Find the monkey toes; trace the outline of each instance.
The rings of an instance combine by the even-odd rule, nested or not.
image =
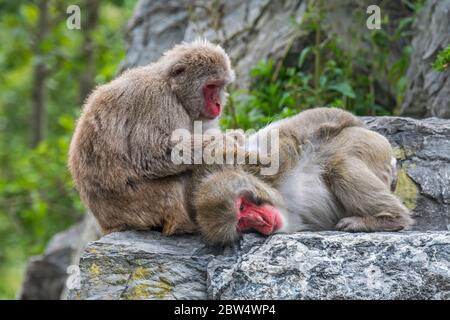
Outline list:
[[[387,231],[391,232],[394,231],[398,231],[403,229],[411,223],[411,219],[408,217],[400,217],[402,216],[396,218],[391,215],[385,214],[384,216],[380,216],[376,217],[372,216],[353,216],[344,218],[339,221],[334,229],[341,231],[352,232],[364,232]]]
[[[370,231],[367,227],[367,226],[363,218],[361,217],[355,216],[351,216],[353,217],[347,217],[340,220],[336,225],[336,230],[348,232],[365,232]]]

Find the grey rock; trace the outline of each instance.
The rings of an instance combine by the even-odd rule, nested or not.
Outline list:
[[[434,116],[445,118],[450,118],[450,71],[438,72],[433,70],[431,66],[440,51],[450,44],[450,0],[429,0],[416,22],[415,27],[415,36],[412,43],[412,49],[411,62],[408,69],[407,76],[408,82],[404,100],[402,107],[402,114],[407,116],[420,117]]]
[[[196,7],[193,13],[193,22],[188,25],[185,36],[185,40],[192,40],[199,36],[205,37],[224,46],[233,62],[237,75],[236,79],[237,86],[244,87],[248,82],[250,69],[259,61],[270,58],[276,61],[284,58],[291,48],[298,33],[294,24],[289,20],[301,21],[307,5],[307,1],[297,0],[272,1],[266,0],[250,0],[246,1],[232,0],[230,1],[222,1],[214,15],[200,6]]]
[[[214,299],[251,299],[255,297],[259,299],[450,299],[450,234],[446,232],[416,232],[361,234],[354,234],[330,232],[320,233],[300,233],[289,235],[276,235],[266,239],[256,236],[244,237],[243,242],[251,241],[250,249],[236,251],[234,262],[220,257],[211,263],[208,270],[210,281],[210,297]]]
[[[212,248],[205,245],[198,236],[181,236],[165,237],[157,232],[130,232],[111,234],[89,245],[81,260],[81,287],[68,293],[70,299],[296,299],[450,299],[450,232],[435,232],[365,233],[355,234],[334,232],[300,233],[285,235],[274,235],[267,238],[254,234],[246,234],[237,245],[223,249]]]
[[[68,276],[67,269],[70,265],[77,265],[81,254],[86,244],[99,238],[100,234],[96,223],[94,219],[90,214],[86,214],[84,219],[67,230],[54,235],[47,245],[45,252],[39,256],[34,256],[29,259],[21,289],[18,295],[18,299],[25,300],[58,300],[65,297],[66,291],[65,283]]]
[[[153,62],[165,51],[181,41],[189,41],[200,37],[204,37],[223,46],[229,54],[236,70],[238,85],[243,86],[247,81],[250,68],[260,60],[270,58],[277,60],[283,58],[292,45],[291,41],[296,34],[296,27],[288,21],[292,18],[300,21],[306,7],[306,1],[298,0],[271,1],[267,0],[245,0],[210,1],[204,0],[195,1],[181,0],[140,0],[137,5],[128,27],[127,38],[128,47],[126,59],[122,66],[122,70],[128,68]]]
[[[450,120],[431,118],[419,120],[397,117],[362,117],[370,129],[374,130],[387,137],[393,147],[398,162],[399,172],[399,178],[396,192],[404,202],[412,211],[416,222],[412,230],[447,230],[450,220]]]
[[[91,244],[87,247],[80,261],[81,279],[81,289],[75,289],[69,292],[69,299],[206,299],[206,267],[215,252],[214,248],[209,248],[201,241],[199,236],[189,235],[181,235],[174,237],[164,237],[158,232],[135,232],[134,231],[110,234]]]
[[[169,49],[174,45],[183,41],[185,32],[189,19],[189,15],[187,9],[192,1],[186,0],[140,0],[135,7],[134,14],[128,24],[126,39],[128,44],[126,61],[122,64],[122,70],[134,66],[143,65],[157,60],[163,52]]]

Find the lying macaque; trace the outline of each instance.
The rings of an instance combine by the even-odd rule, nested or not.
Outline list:
[[[241,233],[253,230],[266,235],[283,232],[334,230],[353,232],[397,231],[409,226],[413,223],[410,212],[392,192],[395,188],[396,178],[395,162],[389,142],[381,135],[365,128],[361,122],[350,113],[339,109],[317,108],[302,112],[296,116],[273,123],[251,136],[246,146],[248,152],[259,151],[258,140],[262,135],[271,134],[278,130],[279,134],[279,148],[270,145],[271,156],[278,154],[279,160],[279,171],[272,175],[261,175],[261,164],[225,165],[198,166],[192,177],[193,183],[191,208],[201,232],[210,243],[226,243],[236,240]]]

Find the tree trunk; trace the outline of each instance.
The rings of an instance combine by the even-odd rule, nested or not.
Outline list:
[[[42,0],[38,2],[39,18],[37,28],[33,45],[33,49],[36,60],[34,65],[33,76],[32,99],[33,116],[32,121],[32,148],[36,147],[45,137],[46,123],[46,112],[45,103],[47,68],[45,58],[45,54],[42,52],[41,45],[47,35],[49,24],[48,18],[49,0]]]
[[[93,31],[97,27],[99,15],[100,0],[87,0],[85,6],[86,14],[85,19],[86,23],[82,24],[83,44],[83,48],[85,55],[86,63],[86,67],[80,78],[80,103],[82,103],[87,96],[95,85],[95,50],[93,41],[92,36]]]

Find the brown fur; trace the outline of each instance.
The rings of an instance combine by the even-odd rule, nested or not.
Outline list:
[[[409,211],[391,191],[391,186],[396,179],[395,170],[391,167],[392,151],[389,142],[382,136],[372,131],[362,128],[346,128],[333,141],[331,148],[335,150],[326,163],[326,169],[325,178],[328,182],[330,188],[344,208],[348,217],[343,217],[336,227],[338,230],[351,231],[393,231],[400,230],[412,224]]]
[[[277,127],[280,134],[280,148],[271,152],[279,152],[280,170],[275,175],[265,176],[259,174],[261,165],[246,165],[236,168],[230,174],[230,168],[211,167],[205,171],[205,167],[200,168],[200,177],[197,182],[199,186],[194,193],[194,200],[198,223],[205,238],[212,242],[227,242],[237,238],[236,225],[236,210],[232,206],[236,198],[242,194],[242,190],[250,190],[253,195],[277,206],[284,213],[285,206],[291,199],[280,200],[281,195],[274,189],[281,190],[286,179],[293,174],[293,170],[306,155],[305,149],[313,149],[312,162],[322,168],[320,178],[329,191],[330,199],[321,199],[322,202],[330,201],[337,215],[333,216],[327,210],[304,212],[301,223],[297,226],[289,226],[292,231],[309,230],[377,231],[397,231],[412,224],[409,211],[390,190],[396,179],[395,172],[391,165],[392,151],[390,144],[384,137],[365,128],[361,122],[350,113],[339,109],[317,108],[301,113],[291,118],[274,123],[256,134],[260,134]],[[316,212],[330,217],[315,217]],[[236,180],[241,182],[236,188]]]
[[[189,232],[195,229],[195,225],[189,217],[185,197],[190,165],[176,165],[171,162],[171,151],[174,145],[170,140],[173,130],[182,128],[192,130],[193,120],[203,120],[202,111],[204,104],[202,87],[207,80],[216,79],[228,83],[233,80],[234,75],[228,57],[221,48],[203,41],[196,42],[176,46],[153,64],[128,70],[111,82],[95,89],[86,102],[71,142],[69,156],[69,167],[83,201],[93,213],[105,233],[127,229],[148,229],[161,226],[165,234],[172,234],[176,232]],[[224,91],[221,98],[225,99]]]

